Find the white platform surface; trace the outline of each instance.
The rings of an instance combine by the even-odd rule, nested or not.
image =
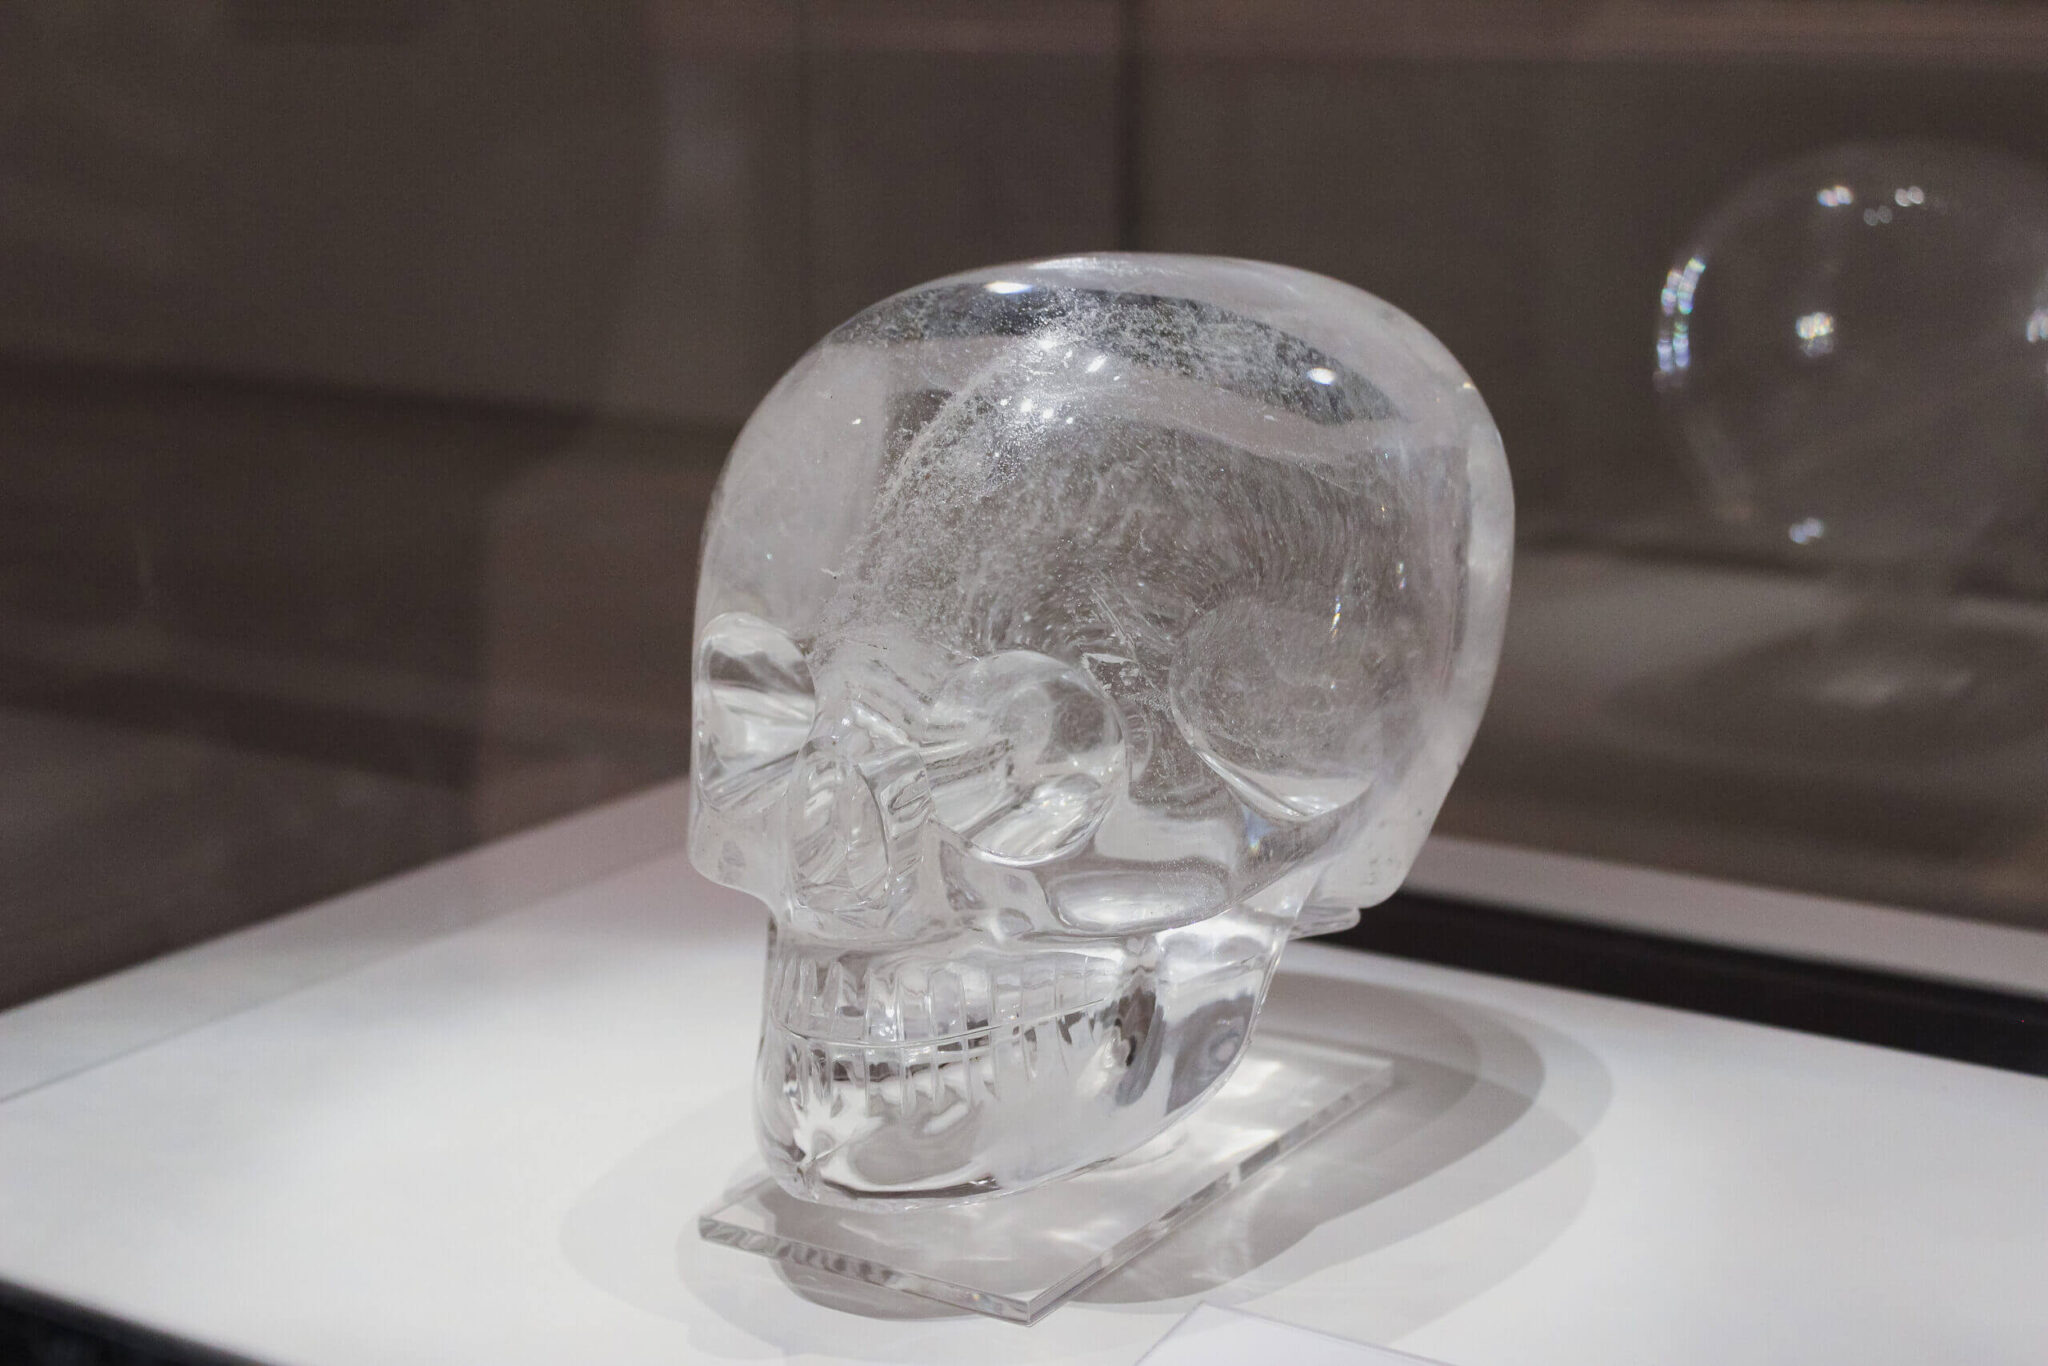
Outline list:
[[[836,1361],[915,1363],[1134,1362],[1203,1301],[1461,1366],[2048,1363],[2048,1081],[1308,944],[1291,947],[1275,1014],[1342,1022],[1404,1065],[1396,1091],[1362,1117],[1032,1329],[924,1310],[907,1299],[834,1307],[829,1287],[794,1285],[770,1262],[698,1241],[693,1218],[751,1156],[746,1097],[763,951],[760,909],[695,877],[678,851],[682,797],[667,788],[0,1016],[0,1278],[279,1366]]]

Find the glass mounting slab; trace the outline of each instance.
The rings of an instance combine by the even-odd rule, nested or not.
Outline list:
[[[1061,1181],[980,1203],[948,1207],[873,1212],[815,1205],[789,1195],[764,1174],[736,1189],[699,1217],[699,1233],[708,1240],[1027,1325],[1123,1264],[1264,1169],[1389,1089],[1395,1069],[1384,1057],[1265,1029],[1256,1033],[1234,1074],[1220,1091],[1181,1122],[1131,1154]]]

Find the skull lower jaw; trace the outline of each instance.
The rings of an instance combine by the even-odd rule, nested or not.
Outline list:
[[[1240,1056],[1279,943],[1224,969],[1179,978],[1153,940],[1078,943],[1051,953],[996,954],[978,946],[875,957],[773,940],[756,1085],[757,1133],[770,1171],[790,1193],[812,1201],[861,1207],[954,1203],[1022,1190],[1120,1155],[1142,1144],[1221,1083]]]

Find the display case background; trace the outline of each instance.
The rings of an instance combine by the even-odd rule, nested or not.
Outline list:
[[[687,759],[687,659],[695,541],[712,481],[739,421],[810,340],[865,303],[938,274],[998,260],[1102,248],[1228,253],[1290,262],[1363,285],[1426,321],[1474,374],[1507,439],[1522,513],[1521,599],[1500,695],[1536,699],[1582,691],[1578,655],[1657,648],[1630,620],[1781,610],[1806,580],[1784,546],[1713,525],[1657,416],[1649,383],[1653,304],[1669,254],[1702,213],[1767,162],[1850,138],[1953,137],[2048,164],[2048,11],[2025,5],[1782,0],[1772,3],[1173,3],[1168,0],[588,0],[166,0],[146,7],[32,2],[0,9],[0,883],[0,1003],[24,999],[680,772]],[[2048,756],[1995,755],[1996,791],[1971,804],[1971,755],[1942,770],[1827,771],[1734,752],[1646,766],[1528,708],[1489,723],[1444,823],[1450,831],[2023,923],[2048,923]],[[1969,569],[1970,592],[2023,623],[2048,599],[2048,498],[2012,505]]]

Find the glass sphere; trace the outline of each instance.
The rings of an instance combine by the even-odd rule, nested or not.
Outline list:
[[[1782,164],[1752,179],[1711,213],[1677,254],[1662,289],[1656,351],[1657,387],[1723,518],[1767,532],[1823,563],[1874,570],[1949,571],[2000,512],[2031,490],[2048,450],[2048,178],[2023,162],[1982,150],[1927,142],[1845,145]]]

